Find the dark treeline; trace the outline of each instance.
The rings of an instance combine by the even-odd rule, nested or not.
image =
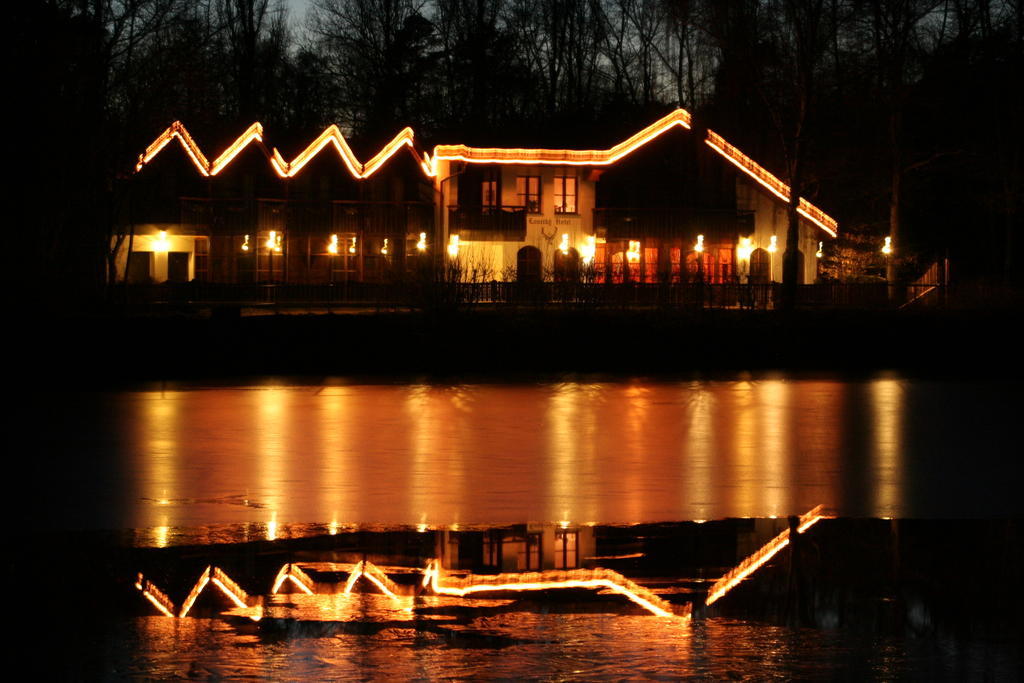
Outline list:
[[[255,119],[263,122],[271,144],[291,156],[330,123],[342,125],[357,151],[374,149],[404,126],[412,126],[425,146],[443,143],[606,147],[678,105],[694,113],[698,126],[713,127],[839,219],[843,237],[827,249],[826,269],[835,277],[854,278],[877,265],[882,236],[891,235],[898,251],[889,277],[904,277],[948,254],[960,279],[1019,282],[1024,184],[1024,2],[1020,0],[367,0],[313,0],[308,17],[291,17],[277,0],[33,0],[7,8],[9,91],[17,127],[8,130],[9,154],[19,165],[14,197],[20,282],[32,293],[57,301],[103,296],[110,240],[129,193],[125,189],[138,153],[173,120],[181,119],[212,155]]]

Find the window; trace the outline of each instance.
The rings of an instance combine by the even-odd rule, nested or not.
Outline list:
[[[209,277],[209,254],[210,250],[209,243],[209,238],[205,236],[197,236],[195,239],[194,264],[194,273],[196,281],[207,281]]]
[[[483,207],[489,208],[493,208],[500,205],[500,191],[498,169],[485,169],[481,186],[481,203]]]
[[[644,255],[643,280],[646,283],[658,283],[658,267],[659,251],[657,247],[645,247],[643,251]]]
[[[517,193],[520,205],[525,207],[527,213],[540,213],[541,209],[540,196],[540,176],[519,176],[517,179]]]
[[[677,247],[672,247],[670,251],[671,271],[671,281],[678,284],[681,280],[681,248]]]
[[[578,531],[563,529],[557,529],[555,535],[554,558],[554,569],[567,569],[579,566],[578,553]]]
[[[556,176],[554,179],[554,191],[555,213],[577,213],[577,178],[574,176]]]
[[[527,533],[520,548],[517,566],[519,570],[536,571],[541,568],[541,533]]]

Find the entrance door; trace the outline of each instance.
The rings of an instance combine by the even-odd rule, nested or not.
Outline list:
[[[132,252],[128,254],[127,275],[127,281],[131,284],[144,284],[152,281],[152,252]]]
[[[167,278],[168,282],[177,283],[189,282],[189,264],[190,252],[168,252],[167,257]]]
[[[541,279],[541,260],[542,256],[540,251],[537,247],[531,246],[527,246],[520,249],[517,254],[517,280],[521,282],[539,282]]]

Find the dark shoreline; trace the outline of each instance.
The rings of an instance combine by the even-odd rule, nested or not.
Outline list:
[[[143,315],[30,316],[8,328],[26,330],[15,371],[27,381],[75,379],[101,386],[154,381],[244,381],[271,376],[321,378],[334,376],[357,377],[372,381],[506,381],[547,379],[612,379],[638,376],[701,379],[776,372],[813,376],[870,376],[887,370],[911,378],[1021,377],[1020,366],[1012,362],[1021,347],[1012,332],[1024,318],[1017,309],[990,311],[798,311],[794,312],[615,310],[479,310],[442,315],[413,312],[384,312],[239,316],[229,309],[204,315],[182,311]]]

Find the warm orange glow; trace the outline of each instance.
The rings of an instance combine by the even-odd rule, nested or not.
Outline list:
[[[815,257],[819,259],[823,257],[823,242],[819,240],[818,248],[816,252],[815,253]]]
[[[448,255],[452,258],[457,258],[459,253],[459,246],[460,238],[458,234],[452,234],[449,238],[449,243],[447,247],[447,251]]]
[[[585,265],[589,265],[593,262],[596,252],[596,241],[595,236],[590,235],[585,237],[583,245],[581,249],[581,255],[582,261]]]
[[[185,618],[198,597],[209,583],[213,583],[218,588],[238,607],[245,607],[248,596],[246,592],[220,569],[209,565],[201,575],[187,597],[179,613],[179,618]]]
[[[373,583],[386,595],[393,600],[400,600],[399,589],[397,585],[389,578],[385,572],[371,562],[365,560],[362,564],[362,574]]]
[[[271,230],[265,244],[268,249],[280,253],[282,250],[282,237],[276,230]]]
[[[349,254],[357,254],[357,239],[354,235],[348,239],[350,239],[350,243],[348,249]]]
[[[209,581],[211,569],[209,565],[201,575],[193,587],[183,603],[179,614],[179,618],[183,618],[187,615],[195,601],[198,597]]]
[[[704,252],[704,235],[697,235],[697,240],[694,249],[695,252],[700,253]]]
[[[167,595],[139,573],[136,581],[135,586],[152,605],[165,616],[174,618],[174,605]]]
[[[640,586],[618,573],[607,569],[580,569],[568,571],[557,570],[516,574],[500,574],[492,576],[470,576],[461,579],[449,577],[447,585],[441,585],[441,570],[439,560],[433,560],[424,571],[423,585],[437,594],[460,597],[481,592],[513,592],[577,588],[606,589],[626,597],[631,601],[658,616],[667,617],[677,617],[688,622],[690,618],[690,605],[686,606],[682,614],[673,614],[672,605],[645,588]]]
[[[730,144],[715,132],[708,130],[707,144],[742,171],[780,199],[788,203],[790,199],[790,187],[784,183],[735,147]],[[806,200],[800,197],[797,209],[798,213],[833,237],[837,237],[838,229],[838,224],[834,219]]]
[[[159,231],[157,239],[153,242],[153,250],[156,252],[167,252],[169,249],[169,241],[167,237],[167,231],[163,230]]]
[[[382,247],[380,249],[381,254],[386,256],[389,252],[389,238],[384,238]]]
[[[327,248],[328,253],[335,256],[338,252],[338,238],[337,234],[332,234],[328,243]]]
[[[364,562],[361,561],[356,564],[350,573],[345,585],[343,592],[346,594],[351,593],[353,587],[355,583],[360,577],[362,573]]]
[[[181,121],[175,121],[140,155],[135,171],[139,171],[152,160],[176,137],[196,167],[203,176],[215,176],[225,168],[251,143],[256,142],[269,161],[271,166],[280,177],[293,177],[321,151],[329,145],[333,145],[350,173],[357,179],[365,179],[377,171],[402,147],[408,147],[427,176],[433,176],[433,169],[429,157],[421,156],[414,147],[414,131],[407,127],[401,131],[374,156],[364,164],[356,158],[340,130],[336,125],[329,126],[291,162],[287,162],[276,148],[269,152],[264,144],[262,124],[255,122],[230,145],[210,164]]]
[[[289,580],[306,594],[313,594],[314,581],[298,566],[292,563],[288,563],[283,565],[276,576],[271,590],[271,594],[277,594],[285,580]]]
[[[419,239],[416,244],[417,251],[425,251],[427,247],[426,242],[426,233],[422,231],[419,235]]]
[[[711,605],[726,594],[748,576],[765,564],[781,550],[789,544],[789,529],[787,528],[754,553],[746,558],[742,562],[719,579],[711,588],[705,602],[706,605]],[[819,505],[800,517],[800,522],[797,528],[798,533],[803,533],[817,522],[826,516],[822,514],[823,506]]]
[[[463,145],[440,145],[435,147],[433,163],[435,167],[438,159],[457,160],[475,163],[544,164],[569,165],[610,165],[651,141],[677,125],[687,129],[691,129],[691,115],[683,109],[677,109],[616,145],[605,150],[474,148]]]
[[[569,245],[569,237],[568,233],[563,233],[561,237],[561,241],[559,245],[559,249],[563,255],[568,255],[570,246]]]
[[[222,169],[228,165],[244,148],[254,141],[258,142],[262,148],[263,139],[262,137],[263,131],[260,123],[255,122],[224,151],[210,166],[209,171],[209,175],[214,176]]]
[[[893,250],[892,245],[892,237],[888,236],[884,238],[884,244],[881,250],[883,254],[887,256],[891,254]]]
[[[628,249],[626,253],[627,261],[630,263],[638,263],[640,260],[640,242],[636,240],[630,240]]]
[[[244,252],[248,252],[250,247],[249,245],[250,237],[247,233],[244,237],[244,240],[241,249]]]
[[[742,261],[747,261],[750,259],[753,249],[752,240],[748,236],[741,239],[739,247],[737,249],[737,256]]]
[[[203,176],[210,176],[209,163],[180,121],[175,121],[148,146],[144,153],[140,155],[135,171],[141,170],[143,166],[151,161],[169,143],[176,138],[193,163]]]
[[[778,248],[777,245],[777,236],[773,234],[770,238],[769,246],[767,247],[767,251],[772,254],[776,253]]]

